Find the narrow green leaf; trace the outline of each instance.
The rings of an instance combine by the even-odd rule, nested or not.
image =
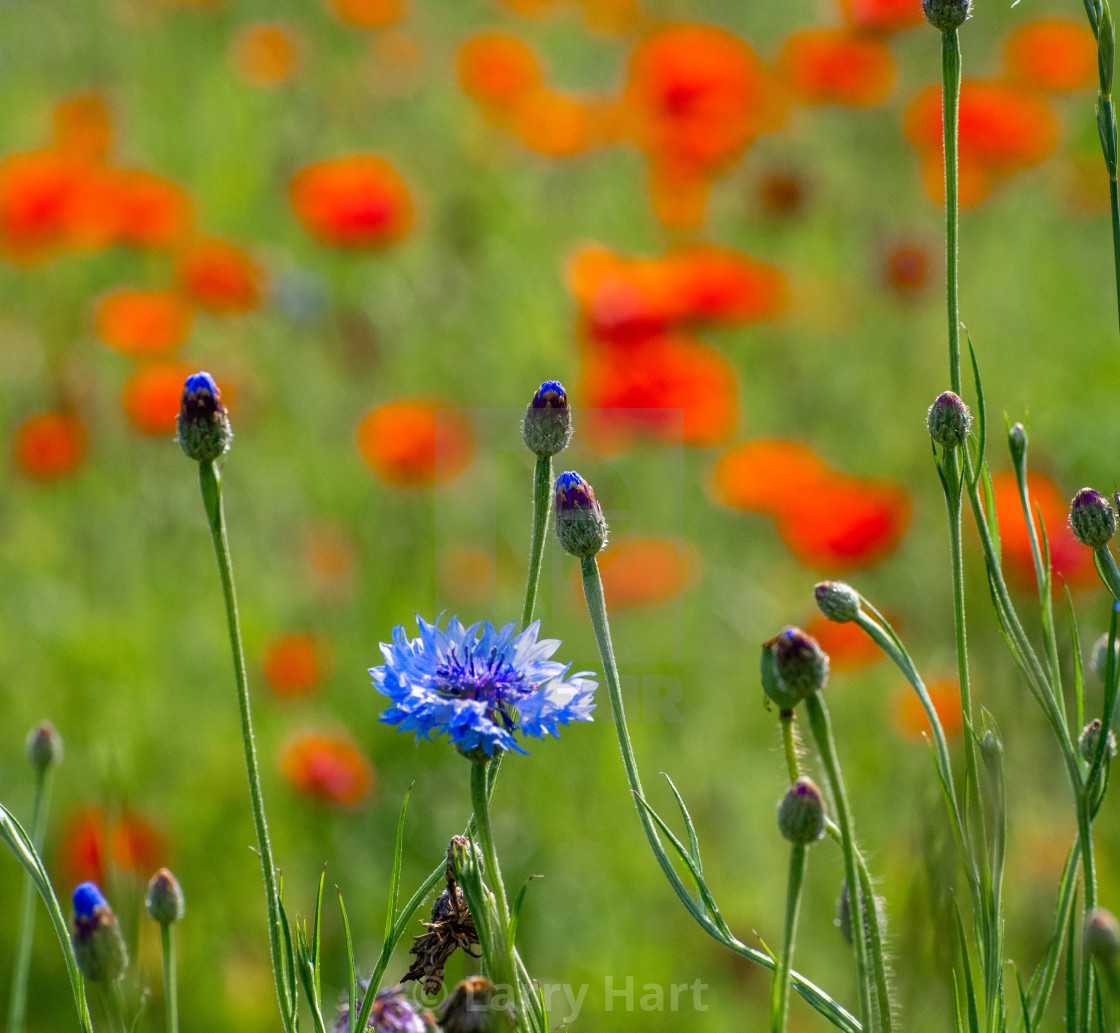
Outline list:
[[[398,897],[403,859],[404,829],[408,803],[412,788],[411,783],[404,796],[398,823],[394,855],[394,859],[390,883],[390,892],[384,931],[384,943],[390,946],[392,942],[395,914]]]
[[[954,900],[953,910],[958,934],[958,939],[961,956],[962,970],[964,975],[969,1029],[970,1033],[979,1033],[979,1023],[976,996],[972,978],[971,967],[964,927],[958,906]]]
[[[677,788],[668,774],[663,772],[663,775],[670,787],[681,811],[688,834],[691,856],[699,873],[703,877],[703,867],[697,834],[689,812]]]
[[[1022,1020],[1024,1027],[1026,1033],[1033,1033],[1033,1028],[1030,1017],[1030,1000],[1022,982],[1021,973],[1016,965],[1014,968],[1021,1009]]]
[[[311,957],[314,974],[314,999],[321,1007],[321,984],[320,980],[322,900],[325,880],[326,864],[324,864],[321,873],[318,887],[313,927],[313,937],[311,947]]]
[[[1075,1033],[1077,1026],[1077,1001],[1075,967],[1075,957],[1074,934],[1075,923],[1070,922],[1067,930],[1066,947],[1065,993],[1066,999],[1065,1003],[1066,1025],[1067,1033]],[[1075,910],[1077,895],[1075,890],[1073,905]]]
[[[1068,585],[1065,585],[1065,594],[1070,623],[1070,629],[1073,651],[1075,687],[1076,729],[1081,729],[1085,723],[1084,696],[1084,674],[1078,624],[1072,601],[1072,597]]]
[[[960,998],[958,978],[956,971],[952,971],[953,991],[954,1023],[954,1029],[955,1033],[965,1033],[963,1025],[963,1018],[960,1006]]]
[[[509,938],[510,942],[515,942],[520,912],[524,901],[529,884],[535,879],[543,877],[538,875],[531,875],[523,884],[512,906],[510,914]]]
[[[1059,884],[1058,900],[1053,927],[1046,951],[1033,975],[1028,988],[1033,1001],[1028,1025],[1039,1028],[1057,976],[1062,949],[1065,942],[1077,885],[1077,868],[1080,855],[1079,840],[1075,840],[1067,856]]]
[[[342,919],[347,955],[348,1024],[348,1033],[355,1033],[357,1016],[355,1012],[356,1004],[357,983],[355,969],[353,946],[351,931],[341,889],[336,886]]]
[[[976,406],[977,435],[978,439],[976,465],[978,471],[984,466],[987,436],[987,425],[985,401],[981,378],[975,351],[970,335],[966,330],[965,334],[972,366],[977,398]]]
[[[286,976],[288,984],[292,1008],[290,1019],[294,1025],[297,1019],[298,1013],[296,964],[290,925],[283,902],[283,882],[281,877],[278,883],[280,924],[283,935],[287,966]]]

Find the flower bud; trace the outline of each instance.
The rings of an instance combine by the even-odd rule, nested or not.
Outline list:
[[[821,612],[828,620],[843,623],[854,621],[860,612],[860,597],[857,591],[845,582],[825,581],[817,584],[814,589],[815,600]]]
[[[123,976],[128,960],[127,951],[116,917],[97,885],[92,882],[85,882],[78,885],[73,892],[73,912],[71,918],[71,936],[78,966],[83,975],[91,981],[108,984],[114,982]]]
[[[1094,489],[1086,487],[1079,490],[1071,501],[1069,525],[1075,536],[1081,543],[1093,548],[1099,548],[1108,544],[1116,531],[1116,519],[1114,511],[1106,498]]]
[[[814,638],[799,628],[788,626],[776,637],[763,644],[761,670],[764,692],[783,710],[791,710],[801,700],[823,688],[827,682],[829,670],[829,660]]]
[[[43,771],[60,762],[63,755],[63,745],[62,740],[51,722],[45,719],[32,728],[27,735],[25,749],[29,761],[36,770]]]
[[[168,868],[161,868],[152,877],[149,883],[145,902],[149,916],[161,925],[168,925],[183,918],[185,907],[184,897],[179,882]]]
[[[394,986],[380,992],[375,996],[366,1027],[368,1033],[431,1033],[432,1027],[427,1020],[431,1019],[430,1013],[418,1011],[400,986]],[[342,1006],[333,1026],[332,1033],[345,1033],[349,1028],[349,1009],[347,1004]],[[364,995],[368,990],[368,980],[363,980],[359,982],[359,995],[354,1003],[359,1012],[363,1004]]]
[[[1078,739],[1078,746],[1080,754],[1086,762],[1091,764],[1095,759],[1103,724],[1099,718],[1093,718],[1082,730]],[[1113,733],[1110,729],[1106,742],[1106,752],[1108,757],[1114,757],[1117,753],[1117,742]]]
[[[1027,447],[1027,437],[1025,429],[1021,422],[1017,422],[1010,427],[1008,434],[1008,443],[1013,465],[1017,468],[1021,466],[1025,458]]]
[[[233,435],[225,408],[222,404],[220,390],[211,375],[206,372],[198,372],[187,377],[183,391],[177,423],[178,441],[184,453],[190,458],[200,462],[213,461],[228,451]]]
[[[492,1033],[512,1028],[512,1007],[503,1005],[499,1002],[494,984],[480,974],[463,980],[441,1006],[437,1014],[437,1019],[443,1033]]]
[[[838,928],[842,937],[848,944],[852,944],[851,903],[846,876],[842,883],[841,894],[837,902],[834,923]],[[885,905],[883,899],[877,896],[873,898],[880,930],[884,929],[886,922]],[[861,901],[864,901],[864,895],[861,887]],[[865,919],[865,932],[869,924]]]
[[[463,869],[467,862],[472,856],[472,844],[468,837],[461,835],[455,835],[450,839],[447,855],[447,876],[448,882],[454,882],[456,878],[456,869]],[[481,873],[485,870],[484,860],[480,849],[476,845],[473,849],[473,859],[475,868]]]
[[[952,391],[944,391],[927,410],[927,428],[933,440],[947,450],[955,449],[966,441],[971,425],[971,415],[963,400]]]
[[[1094,644],[1090,654],[1089,665],[1090,669],[1100,682],[1104,683],[1107,671],[1109,633],[1106,632],[1100,636]],[[1120,636],[1113,645],[1114,663],[1120,663]]]
[[[557,534],[562,547],[571,555],[583,558],[594,556],[607,544],[607,525],[600,506],[590,485],[577,472],[569,471],[560,474],[556,481],[556,518]]]
[[[929,23],[944,32],[954,30],[960,27],[972,14],[972,0],[922,0],[922,8]]]
[[[1115,963],[1120,952],[1120,924],[1112,913],[1106,909],[1098,907],[1093,909],[1086,915],[1084,927],[1084,945],[1094,959],[1103,964],[1111,966]]]
[[[792,784],[779,805],[778,812],[778,825],[783,837],[795,845],[807,845],[821,838],[825,830],[825,817],[823,801],[819,789],[813,780],[802,775]]]
[[[554,456],[563,450],[569,443],[573,432],[571,412],[563,385],[558,381],[550,380],[542,383],[533,396],[521,426],[523,440],[530,451],[542,457]]]

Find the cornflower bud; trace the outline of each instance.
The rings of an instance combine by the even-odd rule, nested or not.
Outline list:
[[[555,493],[557,535],[562,546],[569,554],[582,558],[594,556],[606,545],[608,528],[600,506],[590,485],[577,472],[569,471],[560,474],[556,481]]]
[[[86,978],[94,982],[109,984],[123,977],[128,960],[127,951],[117,919],[101,891],[94,882],[85,882],[78,885],[73,892],[73,912],[71,918],[72,941],[79,969]]]
[[[212,376],[204,371],[189,375],[185,381],[177,423],[178,441],[184,453],[190,458],[200,462],[213,461],[229,450],[233,435],[226,411],[221,401],[221,392]]]
[[[944,391],[930,406],[927,413],[927,428],[932,439],[947,450],[955,449],[966,441],[971,425],[971,415],[963,400],[952,391]]]
[[[827,682],[829,670],[829,659],[814,638],[799,628],[788,626],[780,634],[763,645],[761,664],[762,684],[767,696],[783,710],[792,710],[797,703],[823,688]]]
[[[959,28],[972,14],[972,0],[922,0],[923,11],[929,23],[944,32]]]
[[[1078,746],[1080,754],[1085,761],[1091,764],[1095,758],[1103,725],[1099,718],[1093,718],[1082,730],[1078,739]],[[1106,753],[1108,757],[1116,756],[1117,750],[1116,738],[1110,729],[1106,742]]]
[[[30,730],[26,739],[26,754],[31,765],[38,771],[44,771],[61,760],[63,755],[63,741],[51,722],[45,719]]]
[[[1106,632],[1100,636],[1094,644],[1090,654],[1089,667],[1098,680],[1103,683],[1107,674],[1108,652],[1109,633]],[[1114,662],[1120,661],[1120,636],[1113,646]]]
[[[854,621],[860,612],[860,597],[857,591],[845,582],[825,581],[817,584],[814,589],[815,600],[821,613],[830,621],[841,623]]]
[[[813,780],[802,775],[792,784],[779,804],[778,813],[778,825],[783,837],[795,845],[805,846],[821,838],[825,830],[825,817],[823,801],[819,789]]]
[[[149,883],[145,901],[147,910],[151,918],[161,925],[168,925],[183,918],[185,903],[181,887],[171,870],[162,867],[152,877]]]
[[[569,443],[573,432],[571,412],[564,387],[559,381],[550,380],[542,383],[533,396],[521,425],[522,437],[529,450],[542,457],[554,456],[563,450]]]
[[[1084,945],[1094,959],[1107,966],[1114,965],[1120,952],[1120,924],[1112,913],[1106,909],[1098,907],[1093,909],[1086,915],[1084,927]]]
[[[1116,519],[1114,511],[1106,498],[1102,494],[1091,488],[1086,487],[1078,490],[1071,503],[1069,518],[1069,525],[1076,538],[1083,544],[1095,549],[1106,546],[1116,531]]]

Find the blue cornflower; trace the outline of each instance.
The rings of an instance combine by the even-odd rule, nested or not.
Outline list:
[[[575,721],[591,720],[592,696],[597,684],[585,671],[568,677],[570,667],[549,659],[560,645],[559,640],[537,640],[539,621],[517,634],[513,622],[498,630],[489,622],[466,627],[455,617],[442,629],[417,617],[420,636],[409,640],[402,625],[395,626],[392,643],[380,644],[386,663],[370,670],[377,689],[394,701],[381,720],[422,737],[433,738],[444,733],[464,753],[480,750],[489,756],[502,749],[523,752],[511,733],[540,737],[559,734],[559,726]]]

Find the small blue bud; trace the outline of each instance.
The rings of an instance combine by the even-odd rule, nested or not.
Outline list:
[[[567,447],[573,432],[571,411],[564,387],[559,381],[551,380],[542,383],[532,398],[521,426],[523,439],[529,450],[542,457],[554,456]]]
[[[207,372],[201,371],[187,377],[182,395],[180,411],[177,422],[178,441],[184,453],[190,458],[200,462],[211,462],[229,450],[233,435],[226,411],[221,401],[221,393],[213,377]]]
[[[162,925],[167,925],[182,918],[185,911],[185,900],[180,884],[171,871],[166,868],[161,868],[152,877],[149,884],[145,902],[150,917]]]
[[[94,982],[109,984],[122,978],[128,962],[128,955],[117,919],[98,886],[92,882],[83,882],[74,889],[72,899],[71,935],[78,967],[85,977]]]
[[[600,506],[590,485],[576,471],[563,472],[557,479],[555,499],[556,507],[557,536],[563,548],[571,555],[584,558],[596,555],[606,545],[608,528]]]

